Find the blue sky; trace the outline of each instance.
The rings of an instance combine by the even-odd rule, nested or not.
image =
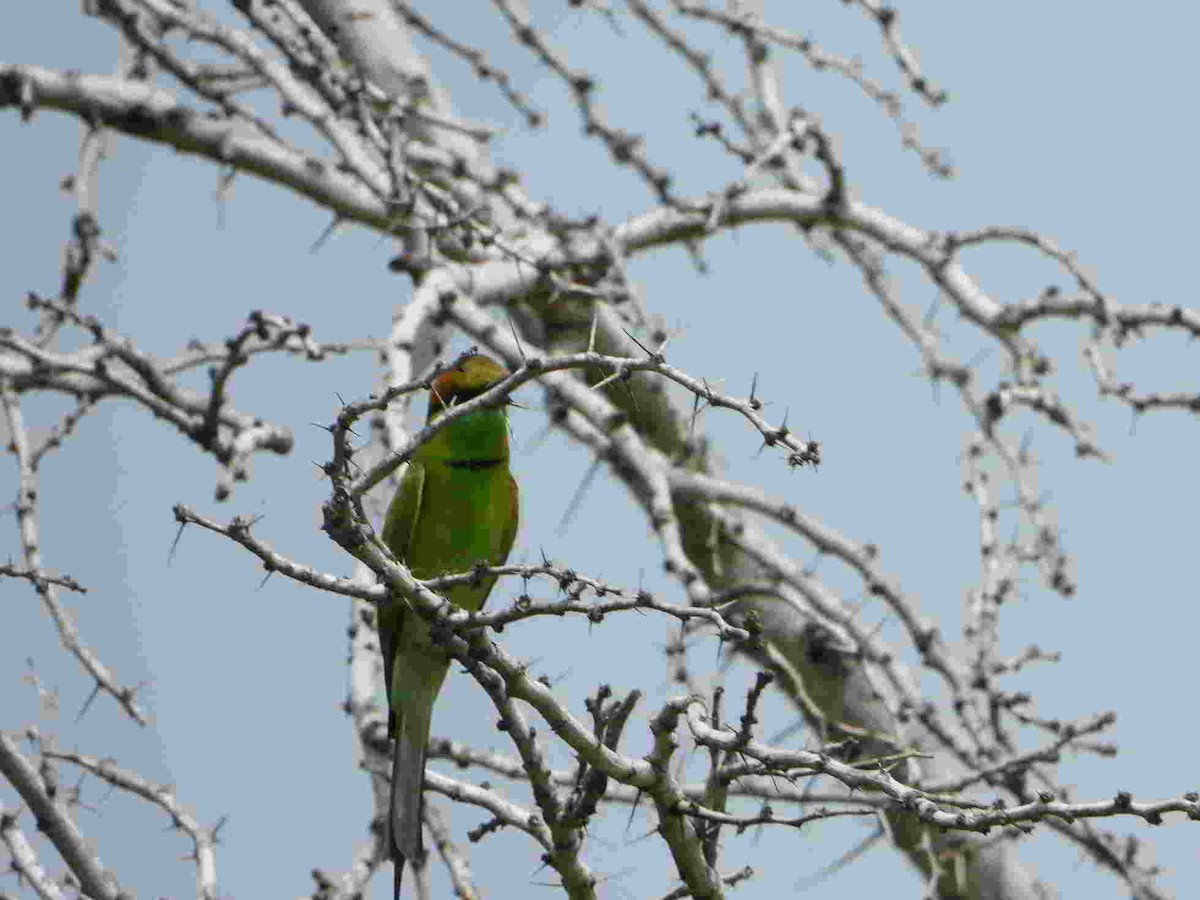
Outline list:
[[[209,534],[188,531],[171,559],[176,501],[215,516],[262,515],[257,533],[282,551],[330,572],[349,573],[350,561],[319,532],[320,464],[331,452],[325,431],[340,401],[370,393],[378,374],[368,354],[318,365],[285,359],[258,361],[235,378],[235,404],[294,428],[297,446],[289,458],[263,457],[227,504],[212,502],[213,463],[132,404],[106,403],[43,470],[42,529],[47,566],[68,572],[92,590],[74,603],[86,639],[127,683],[142,683],[153,726],[138,730],[103,700],[76,723],[89,686],[63,657],[31,590],[0,584],[7,627],[0,629],[0,729],[38,722],[63,745],[109,756],[175,787],[203,821],[229,816],[218,858],[221,890],[229,897],[307,896],[312,868],[344,869],[369,817],[369,785],[354,769],[352,737],[339,707],[346,693],[346,602],[271,578],[242,550]],[[904,33],[951,102],[934,115],[906,102],[927,143],[947,148],[960,173],[952,182],[931,180],[879,113],[844,82],[788,64],[787,100],[818,114],[839,139],[857,197],[924,228],[961,229],[996,223],[1033,226],[1074,250],[1117,301],[1194,304],[1190,266],[1198,185],[1194,164],[1195,9],[1163,2],[1124,5],[1009,3],[902,6]],[[673,331],[669,361],[744,394],[755,372],[769,412],[823,442],[821,470],[790,472],[736,418],[707,413],[702,424],[720,443],[728,471],[881,548],[883,565],[956,640],[964,591],[978,575],[977,511],[961,490],[957,456],[969,424],[954,396],[919,377],[919,359],[847,266],[820,261],[787,228],[755,226],[711,240],[705,277],[677,249],[635,260],[630,273]],[[1092,423],[1114,462],[1078,461],[1063,435],[1018,418],[1016,434],[1028,429],[1081,586],[1071,602],[1046,594],[1031,577],[1002,621],[1009,652],[1033,641],[1065,657],[1013,684],[1036,692],[1040,714],[1070,718],[1116,709],[1116,759],[1067,758],[1059,774],[1084,799],[1106,798],[1121,788],[1144,800],[1192,790],[1186,753],[1198,735],[1175,672],[1187,670],[1196,631],[1194,419],[1178,412],[1147,416],[1133,428],[1126,408],[1097,402],[1079,353],[1086,330],[1070,323],[1039,327],[1034,335],[1059,363],[1059,390]],[[262,308],[309,322],[320,341],[384,335],[409,282],[386,271],[391,245],[354,228],[309,251],[329,219],[306,201],[245,178],[218,204],[216,171],[207,163],[122,139],[101,172],[101,227],[121,254],[83,289],[83,308],[164,356],[194,337],[215,342],[236,331],[249,310]],[[566,530],[557,527],[590,459],[559,434],[545,435],[539,392],[527,388],[513,422],[524,519],[514,559],[552,558],[618,584],[672,592],[644,519],[612,479],[597,478]],[[510,46],[485,5],[454,24],[493,53],[550,119],[548,131],[528,134],[491,88],[435,56],[462,112],[508,129],[493,148],[496,161],[522,170],[528,192],[573,213],[600,213],[615,221],[650,208],[647,190],[627,171],[610,170],[602,147],[583,141],[560,84]],[[677,171],[681,191],[713,189],[730,176],[723,157],[691,136],[687,113],[701,104],[696,85],[659,59],[628,20],[619,44],[605,21],[553,4],[551,35],[576,64],[600,75],[609,119],[646,136],[649,155]],[[12,110],[0,117],[4,324],[28,327],[25,292],[53,293],[73,205],[57,186],[75,163],[77,123],[46,111],[24,126]],[[504,645],[554,679],[577,713],[599,681],[648,693],[628,735],[633,751],[647,746],[646,718],[670,692],[661,653],[667,622],[625,615],[596,628],[560,619],[505,630]],[[186,896],[193,888],[185,846],[156,813],[86,782],[81,824],[125,883],[143,896]],[[726,839],[725,865],[758,869],[738,897],[778,897],[860,839],[866,825],[842,822]],[[32,4],[0,36],[0,61],[111,72],[116,46],[108,28],[50,4]],[[604,880],[603,897],[658,897],[675,886],[646,815],[620,812],[594,829],[588,862]],[[865,63],[869,75],[897,83],[873,28],[839,3],[776,18]],[[529,895],[550,878],[521,837],[502,833],[471,849],[477,879],[494,896]],[[1121,356],[1121,375],[1145,388],[1199,390],[1194,351],[1179,337],[1155,336]],[[1066,280],[1030,251],[1007,248],[967,256],[968,270],[1003,302]],[[1040,832],[1021,852],[1065,896],[1125,896],[1070,848]],[[1152,844],[1167,887],[1182,897],[1197,892],[1195,834],[1177,814],[1156,830],[1133,820],[1116,825]],[[917,880],[890,850],[881,849],[807,892],[814,897],[918,890]],[[488,704],[459,676],[449,680],[433,731],[503,749]],[[41,719],[35,695],[21,680],[28,659],[61,697],[58,718]],[[984,345],[943,309],[939,317],[962,360]],[[895,268],[906,302],[923,311],[932,289],[902,265]],[[51,423],[63,406],[48,397],[28,402],[31,423]],[[451,810],[459,835],[480,820],[470,809]],[[769,734],[792,721],[783,704],[772,704]],[[7,554],[18,555],[14,519],[8,515]],[[985,378],[999,366],[994,352],[977,362]],[[717,660],[713,642],[695,660]]]

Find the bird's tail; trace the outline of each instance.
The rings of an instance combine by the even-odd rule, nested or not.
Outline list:
[[[393,758],[390,805],[390,834],[391,850],[394,866],[394,900],[399,900],[403,870],[406,860],[420,859],[423,854],[422,841],[422,793],[426,751],[432,708],[431,704],[428,709],[409,711],[409,715],[415,715],[423,721],[404,721],[408,716],[398,717]]]

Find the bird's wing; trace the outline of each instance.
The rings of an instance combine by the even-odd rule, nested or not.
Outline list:
[[[420,461],[411,461],[403,477],[386,515],[382,536],[385,543],[398,560],[406,564],[409,548],[419,520],[425,481],[425,467]],[[389,735],[394,732],[394,714],[391,700],[393,669],[398,636],[404,612],[402,601],[394,597],[387,606],[379,611],[379,632],[385,675],[385,685],[389,702]]]
[[[498,564],[502,564],[507,559],[515,540],[519,522],[519,491],[515,477],[509,472],[509,498],[511,513],[502,538],[502,551],[501,558]]]

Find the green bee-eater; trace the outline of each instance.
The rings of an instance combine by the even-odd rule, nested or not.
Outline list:
[[[507,412],[505,406],[487,407],[453,421],[415,452],[387,513],[382,538],[394,555],[420,579],[463,572],[480,563],[503,565],[514,541],[518,522],[518,487],[510,472]],[[425,758],[434,703],[452,658],[432,641],[427,621],[397,596],[379,614],[379,628],[389,706],[389,734],[395,738],[388,833],[394,865],[394,895],[398,899],[405,860],[421,856],[421,803]],[[427,421],[432,421],[446,409],[475,397],[510,373],[486,355],[473,354],[432,382]],[[458,608],[478,611],[496,582],[494,577],[444,590],[444,596]]]

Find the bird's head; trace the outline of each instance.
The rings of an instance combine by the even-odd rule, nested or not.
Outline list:
[[[508,376],[508,370],[487,355],[472,353],[461,360],[458,365],[437,376],[432,382],[429,401],[428,416],[429,421],[445,409],[474,398]]]

